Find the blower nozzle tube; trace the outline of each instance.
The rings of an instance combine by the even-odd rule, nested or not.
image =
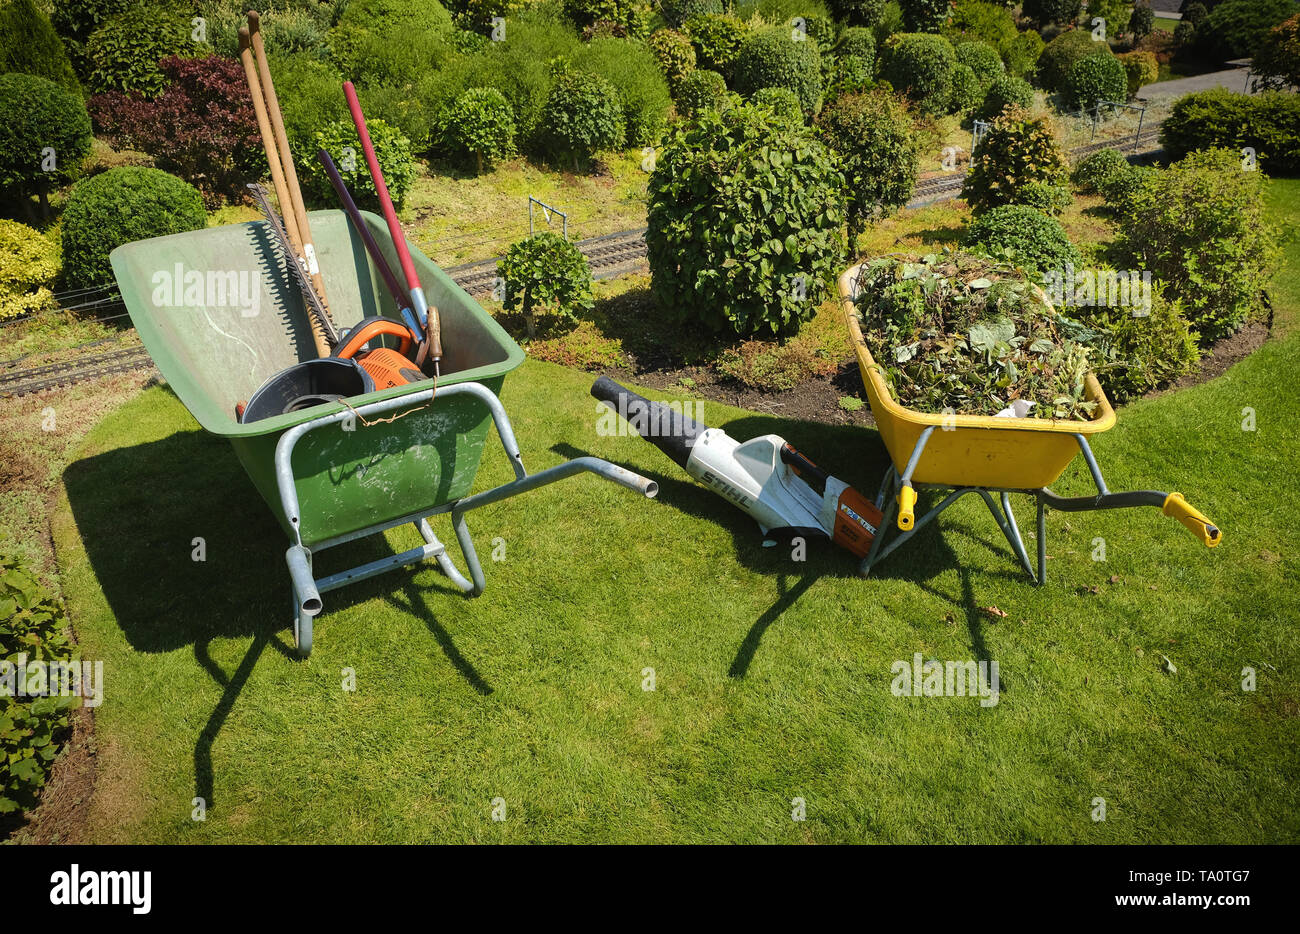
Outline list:
[[[616,412],[642,437],[657,447],[682,468],[686,468],[694,442],[709,428],[672,407],[658,401],[651,401],[603,376],[597,379],[590,390],[592,396]]]

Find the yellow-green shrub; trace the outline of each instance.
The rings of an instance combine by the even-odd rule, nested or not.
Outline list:
[[[59,273],[59,255],[56,245],[36,230],[16,222],[0,219],[0,320],[11,319],[41,310],[54,304],[50,289]]]

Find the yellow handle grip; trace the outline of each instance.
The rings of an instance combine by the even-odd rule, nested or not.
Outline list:
[[[914,525],[914,508],[917,497],[915,490],[910,486],[903,486],[900,491],[897,498],[899,506],[899,513],[897,523],[899,529],[905,531],[912,529]]]
[[[1185,526],[1208,547],[1215,547],[1220,543],[1222,535],[1221,530],[1185,500],[1179,492],[1173,492],[1167,496],[1162,509],[1163,513],[1176,519]]]

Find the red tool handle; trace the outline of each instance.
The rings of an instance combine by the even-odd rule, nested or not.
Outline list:
[[[380,204],[389,228],[391,237],[409,289],[420,289],[421,286],[401,229],[369,135],[364,116],[353,85],[350,81],[344,81],[343,88],[348,106],[359,136],[368,167],[378,193]]]

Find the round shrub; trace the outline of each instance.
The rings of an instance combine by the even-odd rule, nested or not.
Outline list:
[[[793,92],[786,88],[762,88],[753,94],[750,101],[753,105],[766,107],[779,117],[787,120],[802,121],[803,115],[798,97]]]
[[[829,0],[830,9],[838,19],[848,24],[852,27],[872,27],[883,21],[885,14],[886,0]]]
[[[91,35],[86,44],[86,56],[90,63],[87,79],[91,91],[136,91],[150,98],[159,95],[165,86],[166,77],[159,66],[160,60],[173,56],[189,56],[197,53],[198,48],[190,38],[192,13],[175,6],[153,7],[138,3],[110,18]]]
[[[562,4],[564,12],[572,22],[581,28],[604,22],[621,26],[629,36],[640,38],[644,37],[650,12],[648,4],[640,0],[563,0]]]
[[[451,32],[453,25],[451,14],[438,0],[348,0],[337,22],[337,26],[355,28],[393,35],[400,33],[423,35],[435,33],[446,34]]]
[[[1180,7],[1180,11],[1182,14],[1182,20],[1192,23],[1194,25],[1198,24],[1208,16],[1208,8],[1207,3],[1194,0],[1191,3],[1184,0]]]
[[[690,39],[682,33],[674,30],[663,29],[654,31],[649,37],[648,44],[671,90],[687,74],[696,67],[696,53]]]
[[[1120,177],[1130,171],[1131,165],[1125,157],[1116,150],[1107,148],[1096,151],[1083,158],[1075,167],[1071,175],[1071,180],[1075,186],[1085,193],[1102,193]]]
[[[1007,72],[1016,77],[1028,79],[1035,73],[1039,59],[1045,47],[1044,41],[1038,31],[1028,30],[1018,34],[1016,38],[1002,49]]]
[[[966,41],[955,46],[955,57],[958,64],[967,65],[984,85],[1003,73],[1005,69],[1000,55],[994,47],[982,41]]]
[[[1090,108],[1102,102],[1123,103],[1127,101],[1128,80],[1124,66],[1108,51],[1079,59],[1071,68],[1063,96],[1068,106],[1075,109]]]
[[[1250,314],[1259,309],[1262,291],[1269,283],[1271,262],[1276,252],[1276,234],[1264,216],[1264,173],[1242,171],[1240,152],[1215,148],[1191,154],[1166,169],[1142,176],[1139,186],[1125,198],[1125,215],[1114,247],[1121,264],[1151,272],[1156,281],[1166,284],[1169,298],[1180,301],[1187,319],[1207,342],[1238,330]]]
[[[1034,90],[1024,79],[1008,74],[1004,74],[997,77],[991,82],[976,115],[979,120],[990,121],[999,115],[1008,107],[1027,109],[1034,104]]]
[[[1253,57],[1265,41],[1271,29],[1296,13],[1295,0],[1227,0],[1214,6],[1203,22],[1196,27],[1195,44],[1198,53],[1214,62],[1245,57]]]
[[[75,93],[80,93],[81,88],[62,42],[44,13],[30,0],[0,0],[0,73],[17,72],[43,77]]]
[[[463,152],[473,155],[478,172],[482,173],[485,162],[489,165],[514,155],[516,128],[512,110],[504,95],[496,88],[472,88],[459,95],[451,109],[447,124],[451,137],[450,142]]]
[[[16,222],[0,219],[0,321],[28,315],[53,306],[54,302],[51,291],[59,272],[59,249],[48,239],[36,230]]]
[[[723,0],[661,0],[659,6],[660,12],[664,18],[671,26],[680,27],[692,18],[713,15],[721,15],[724,11],[724,6]]]
[[[666,140],[648,185],[647,245],[654,297],[661,311],[681,323],[697,321],[712,331],[769,336],[791,334],[813,317],[841,263],[844,214],[844,180],[831,153],[801,124],[776,118],[768,108],[739,105],[703,113],[697,121],[677,127]]]
[[[943,25],[948,16],[950,8],[950,0],[898,0],[905,28],[912,33],[935,32]]]
[[[1187,95],[1178,100],[1161,126],[1161,142],[1169,159],[1179,160],[1192,151],[1220,147],[1236,149],[1253,148],[1261,166],[1271,173],[1286,175],[1300,174],[1300,96],[1291,93],[1267,92],[1257,95],[1248,95],[1217,88]]]
[[[685,22],[684,28],[696,52],[696,63],[700,67],[717,71],[725,76],[729,75],[747,31],[747,25],[735,16],[726,14],[691,17]]]
[[[1184,49],[1192,46],[1196,43],[1197,35],[1197,25],[1185,19],[1177,23],[1172,34],[1174,45],[1180,49]]]
[[[873,31],[866,27],[847,27],[842,33],[834,51],[836,55],[842,57],[854,56],[866,60],[874,65],[877,46]]]
[[[923,113],[934,114],[942,113],[948,105],[951,93],[953,71],[956,64],[955,52],[950,42],[939,35],[905,33],[891,36],[884,46],[881,57],[881,77],[914,102]]]
[[[571,159],[576,172],[582,160],[588,160],[599,150],[617,149],[624,144],[626,125],[621,102],[613,85],[600,76],[584,72],[566,72],[558,78],[548,97],[542,113],[542,131],[545,143],[553,156]]]
[[[1089,31],[1080,28],[1061,33],[1044,47],[1037,63],[1036,79],[1039,86],[1050,92],[1065,92],[1069,81],[1070,71],[1079,60],[1098,54],[1111,55],[1108,43],[1094,41]]]
[[[74,179],[81,162],[91,148],[91,122],[81,97],[45,78],[17,73],[0,74],[0,112],[5,115],[0,121],[0,191],[11,189],[23,197],[35,194],[42,197]],[[51,149],[54,163],[49,161]]]
[[[1022,7],[1022,15],[1036,23],[1040,28],[1053,23],[1059,23],[1064,24],[1073,22],[1080,13],[1082,6],[1082,0],[1024,0]]]
[[[959,63],[954,67],[952,85],[949,102],[949,113],[963,115],[971,111],[982,102],[983,94],[983,88],[980,80],[969,66]]]
[[[1155,53],[1148,51],[1132,51],[1117,56],[1125,71],[1127,83],[1127,92],[1130,97],[1134,96],[1140,88],[1157,80],[1159,73],[1159,64]]]
[[[1104,20],[1106,35],[1113,37],[1126,35],[1132,10],[1132,0],[1086,0],[1085,11],[1081,24],[1091,28],[1095,19]]]
[[[707,69],[696,69],[679,82],[676,103],[679,113],[686,117],[693,117],[705,110],[718,107],[726,97],[727,91],[725,80],[721,74]]]
[[[1129,32],[1135,43],[1140,41],[1152,33],[1154,26],[1154,13],[1149,5],[1143,3],[1134,6],[1129,23]]]
[[[662,135],[672,103],[668,86],[650,49],[642,41],[600,37],[584,45],[573,57],[575,69],[601,75],[615,87],[622,105],[626,129],[626,145],[641,147],[656,143]]]
[[[537,335],[535,318],[540,315],[558,322],[575,322],[580,311],[588,311],[593,307],[592,276],[588,263],[576,245],[556,233],[544,232],[512,244],[506,255],[498,264],[497,273],[505,282],[504,307],[506,311],[521,311],[525,318],[530,338]]]
[[[349,118],[329,123],[314,135],[306,158],[300,157],[295,160],[305,197],[320,205],[337,206],[337,196],[316,155],[319,149],[325,149],[339,168],[340,175],[360,207],[379,210],[378,193],[368,168],[354,123]],[[391,198],[396,206],[401,206],[415,178],[415,167],[409,139],[383,119],[367,117],[367,126],[379,165]],[[344,155],[350,150],[353,156],[349,161]]]
[[[992,3],[981,0],[957,0],[948,21],[941,32],[956,45],[971,41],[981,41],[1000,52],[1018,36],[1015,18],[1010,10],[1000,3]]]
[[[793,41],[791,30],[785,27],[772,27],[750,33],[743,42],[733,67],[736,89],[743,94],[750,94],[764,87],[783,87],[792,91],[799,97],[801,106],[806,113],[814,113],[820,108],[823,92],[820,55],[814,41]]]
[[[967,243],[977,247],[995,258],[1006,259],[1026,268],[1042,272],[1050,270],[1063,270],[1067,263],[1077,267],[1082,263],[1080,255],[1069,239],[1059,221],[1035,208],[1018,204],[1009,204],[994,208],[977,217],[970,226],[966,235]]]
[[[109,256],[112,250],[125,243],[205,228],[206,216],[201,196],[197,190],[182,180],[158,169],[138,167],[114,168],[74,186],[66,204],[62,220],[62,247],[65,278],[70,288],[85,288],[114,282]]]
[[[919,146],[915,124],[905,106],[892,94],[882,90],[868,93],[841,97],[828,106],[818,118],[818,130],[829,147],[840,155],[848,185],[847,206],[850,237],[855,237],[865,224],[906,204],[914,189],[919,167]]]
[[[1062,310],[1089,328],[1101,332],[1101,348],[1105,361],[1098,369],[1098,377],[1109,400],[1114,404],[1122,403],[1164,386],[1194,370],[1201,356],[1196,333],[1183,315],[1181,305],[1165,299],[1159,288],[1153,284],[1149,314],[1135,315],[1133,308],[1100,304],[1068,307]]]
[[[1122,221],[1132,214],[1132,201],[1138,192],[1159,173],[1159,169],[1149,166],[1136,166],[1130,165],[1129,169],[1104,178],[1100,182],[1099,191],[1111,213]]]
[[[970,170],[964,182],[962,196],[976,214],[1004,204],[1027,203],[1026,198],[1038,204],[1060,199],[1055,193],[1065,188],[1067,177],[1066,158],[1045,118],[1033,117],[1023,110],[1008,109],[995,119],[976,147],[972,157]]]

